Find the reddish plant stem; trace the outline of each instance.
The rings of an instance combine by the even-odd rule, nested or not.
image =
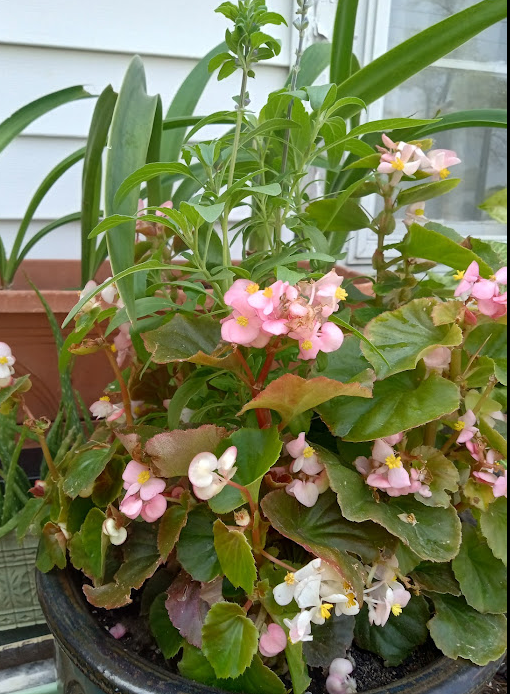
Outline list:
[[[55,483],[59,480],[60,476],[54,462],[46,440],[45,436],[39,432],[35,432],[42,450],[43,455],[48,467],[52,479]],[[30,420],[36,422],[35,418],[23,399],[22,404],[23,409]]]
[[[246,613],[248,613],[253,606],[253,601],[249,600],[248,600],[244,606],[243,608]]]
[[[118,381],[120,386],[126,419],[127,426],[133,426],[134,423],[131,409],[131,400],[128,389],[123,377],[122,372],[119,367],[113,353],[112,353],[110,345],[107,345],[104,351]]]
[[[291,573],[295,573],[295,569],[289,565],[272,556],[272,555],[264,550],[260,550],[260,554],[273,563],[278,566],[285,569],[289,572]]]

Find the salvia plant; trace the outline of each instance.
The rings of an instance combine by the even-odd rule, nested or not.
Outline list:
[[[324,673],[329,694],[356,692],[354,663],[346,658],[353,642],[396,667],[430,638],[449,657],[484,665],[501,657],[506,648],[506,288],[505,245],[462,236],[427,219],[426,202],[459,186],[462,162],[455,152],[436,149],[432,137],[438,130],[497,121],[501,116],[457,116],[427,120],[406,118],[358,124],[358,116],[384,87],[368,67],[352,74],[352,37],[356,3],[341,3],[336,30],[346,60],[333,62],[334,83],[312,88],[302,81],[309,67],[302,40],[288,87],[270,95],[258,116],[250,110],[248,85],[258,63],[277,54],[280,46],[265,30],[284,21],[258,1],[221,4],[219,11],[232,22],[223,51],[212,57],[211,72],[240,75],[234,109],[198,119],[188,133],[182,114],[170,115],[182,130],[164,131],[159,99],[146,95],[141,61],[134,59],[114,107],[106,168],[106,217],[90,232],[93,239],[104,233],[114,275],[99,286],[89,281],[65,324],[72,329],[59,354],[62,370],[73,360],[101,350],[112,366],[112,382],[90,410],[98,425],[85,443],[77,441],[65,455],[54,457],[43,444],[48,474],[19,518],[19,537],[30,530],[41,534],[38,567],[43,572],[72,565],[83,573],[85,598],[96,608],[123,608],[142,590],[145,619],[165,659],[185,677],[229,691],[251,694],[303,694]],[[336,265],[348,234],[368,227],[377,237],[373,277],[343,278]],[[1,400],[23,404],[23,380],[16,380],[14,358],[5,344],[0,355]],[[450,48],[474,34],[467,11],[459,27],[447,21],[440,40]],[[220,123],[228,125],[225,136],[200,140],[202,127]],[[489,24],[502,17],[490,14],[498,3],[480,3],[475,11]],[[297,29],[304,36],[310,2],[298,2]],[[405,225],[405,239],[396,245],[390,237],[399,223]],[[363,203],[368,195],[378,196],[375,216]],[[121,639],[127,631],[121,617],[113,635]],[[327,193],[312,197],[318,177]],[[242,249],[238,263],[232,257],[233,244]],[[169,162],[158,157],[174,148]],[[128,116],[134,103],[139,121]]]

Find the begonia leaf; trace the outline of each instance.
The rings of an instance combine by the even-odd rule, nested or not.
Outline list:
[[[72,563],[75,568],[81,570],[90,578],[99,583],[103,578],[105,569],[106,553],[109,543],[107,536],[103,532],[103,524],[106,519],[106,515],[99,508],[92,508],[88,514],[79,532],[74,534],[69,543],[69,550]]]
[[[454,660],[461,659],[470,660],[477,665],[483,666],[502,657],[507,650],[507,619],[502,615],[484,615],[469,606],[464,598],[447,595],[431,595],[436,611],[436,615],[429,623],[430,633],[437,647],[448,657]]]
[[[496,363],[496,376],[501,383],[506,386],[508,384],[507,371],[508,366],[507,343],[507,326],[502,324],[491,321],[480,325],[473,330],[466,339],[465,348],[470,355],[477,355],[490,357]]]
[[[151,462],[150,457],[145,452],[145,446],[148,440],[152,439],[158,434],[163,433],[163,429],[144,424],[142,425],[137,424],[132,427],[127,427],[121,430],[116,430],[115,434],[130,455],[134,460],[143,464],[148,464]]]
[[[64,569],[67,563],[66,554],[66,540],[59,526],[53,523],[49,522],[43,528],[37,554],[36,567],[43,573],[47,573],[55,567],[60,569]]]
[[[507,532],[508,514],[508,503],[506,498],[502,497],[491,503],[486,511],[481,513],[480,524],[481,530],[486,540],[495,557],[499,559],[507,565],[508,556],[507,547],[508,536]]]
[[[166,511],[159,524],[158,539],[158,548],[163,561],[166,561],[178,542],[181,533],[187,522],[191,498],[189,492],[185,492],[181,498],[181,504],[173,506]]]
[[[282,489],[269,494],[262,500],[262,509],[274,528],[285,537],[302,546],[309,552],[322,559],[339,571],[344,580],[351,584],[360,602],[362,602],[364,584],[363,580],[364,570],[361,562],[350,555],[348,551],[366,551],[363,541],[359,536],[351,542],[349,535],[350,526],[343,521],[341,512],[332,501],[332,495],[323,495],[312,509],[306,508]],[[370,546],[370,540],[365,543]]]
[[[351,648],[354,637],[355,618],[350,616],[342,615],[340,617],[333,615],[323,626],[313,626],[313,641],[304,644],[304,655],[309,666],[315,668],[328,668],[336,658],[345,658],[349,649]]]
[[[475,527],[465,523],[463,527],[463,541],[458,555],[453,562],[453,570],[468,604],[482,614],[503,614],[507,612],[507,573],[506,568],[502,561],[496,558],[488,545],[480,535]]]
[[[259,643],[259,633],[255,625],[247,616],[243,608],[235,604],[223,602],[213,605],[207,616],[202,633],[203,637],[203,652],[209,662],[212,666],[217,677],[221,679],[238,678],[250,667],[257,652]]]
[[[123,481],[122,476],[125,466],[121,458],[116,457],[109,461],[106,467],[96,480],[93,488],[92,499],[93,503],[100,508],[105,508],[111,503],[118,499],[121,494],[123,487]]]
[[[237,588],[241,587],[249,596],[253,593],[255,581],[257,580],[257,571],[253,552],[243,532],[229,529],[219,518],[214,525],[214,544],[223,572],[232,585]]]
[[[172,583],[167,592],[165,605],[168,616],[172,624],[186,641],[197,648],[202,648],[202,629],[210,607],[202,598],[202,587],[201,583],[193,580],[190,575],[183,570]]]
[[[274,672],[265,666],[259,656],[255,656],[251,665],[241,676],[235,679],[219,680],[204,654],[194,647],[185,645],[183,657],[178,667],[182,676],[193,681],[228,692],[236,692],[240,694],[285,694],[285,687],[282,682]]]
[[[451,506],[446,509],[429,507],[417,504],[413,495],[396,498],[389,498],[378,502],[362,476],[355,470],[340,463],[334,455],[322,456],[322,461],[326,466],[332,489],[338,494],[338,499],[343,515],[348,519],[356,523],[371,520],[381,525],[398,538],[422,559],[438,562],[447,562],[453,559],[458,553],[461,541],[461,524],[455,508]],[[406,521],[407,516],[414,517],[416,523]]]
[[[460,475],[457,467],[438,450],[432,447],[422,446],[412,451],[411,455],[419,458],[426,463],[426,480],[432,493],[432,497],[428,498],[424,497],[419,494],[415,495],[416,500],[428,506],[447,508],[451,505],[451,495],[447,492],[454,493],[458,491],[460,482]]]
[[[366,605],[356,619],[355,637],[357,645],[364,649],[376,654],[383,658],[387,667],[398,667],[419,646],[426,642],[429,635],[427,627],[427,622],[431,616],[426,600],[422,597],[413,596],[410,602],[400,616],[391,615],[388,622],[384,627],[369,626],[368,609]]]
[[[495,429],[482,417],[480,423],[480,433],[486,438],[490,445],[490,447],[498,452],[507,460],[508,454],[508,443],[505,437]]]
[[[283,445],[276,428],[263,430],[255,429],[241,429],[233,433],[231,437],[221,443],[220,451],[234,445],[237,449],[237,458],[236,462],[237,472],[233,479],[234,482],[247,488],[251,494],[253,498],[258,498],[262,479],[274,464],[279,460]],[[219,495],[211,500],[209,504],[213,511],[218,514],[226,514],[244,505],[247,501],[239,490],[232,487],[226,487]]]
[[[432,318],[432,312],[441,303],[437,299],[417,299],[392,312],[386,312],[375,318],[368,324],[365,330],[366,337],[382,352],[389,364],[385,363],[371,347],[363,342],[362,349],[364,354],[374,367],[380,379],[405,371],[413,370],[424,356],[441,346],[451,347],[461,345],[463,338],[462,330],[456,325],[444,325],[436,326]]]
[[[149,620],[151,631],[155,638],[159,648],[164,658],[168,660],[176,656],[181,648],[183,643],[183,639],[179,632],[171,622],[165,605],[167,598],[166,592],[158,596],[153,602],[150,609]]]
[[[254,409],[270,409],[279,413],[282,419],[282,427],[286,426],[289,422],[300,415],[321,405],[335,398],[342,396],[371,398],[371,391],[362,387],[357,383],[345,384],[323,377],[307,380],[292,374],[286,374],[273,382],[263,391],[244,407],[241,414]]]
[[[190,511],[186,526],[182,529],[177,547],[177,557],[180,564],[195,580],[207,583],[220,575],[221,568],[214,544],[214,533],[213,528],[216,517],[205,504],[200,504]]]
[[[443,563],[439,564],[430,562],[424,562],[416,567],[410,575],[415,584],[420,590],[429,592],[459,596],[461,595],[461,590],[450,563]]]
[[[432,311],[432,319],[435,326],[440,326],[454,323],[465,314],[466,307],[465,303],[459,300],[454,301],[438,302],[434,307]]]
[[[334,435],[354,442],[369,441],[394,435],[438,419],[459,409],[460,403],[460,390],[455,384],[434,373],[423,381],[415,373],[405,372],[375,383],[372,400],[357,398],[344,398],[332,400],[318,408],[319,414]]]
[[[222,440],[229,434],[226,429],[212,425],[205,425],[197,429],[176,430],[159,434],[148,440],[145,445],[145,453],[150,457],[155,473],[166,478],[180,477],[187,476],[190,464],[195,456],[204,452],[215,452]]]
[[[313,376],[322,376],[343,383],[348,383],[357,382],[365,384],[367,373],[369,371],[373,372],[370,368],[370,364],[363,355],[359,338],[349,334],[345,339],[341,349],[329,354],[321,355],[321,362],[319,371],[319,362],[316,362],[312,370]]]
[[[152,359],[155,363],[162,364],[186,361],[201,352],[211,356],[221,342],[221,326],[219,322],[208,316],[190,317],[177,314],[172,320],[161,327],[142,335],[147,351],[152,355]]]
[[[104,470],[115,451],[115,446],[110,447],[92,448],[88,448],[78,453],[72,458],[63,483],[63,489],[66,494],[73,499],[77,497],[81,491],[87,489],[93,485]]]

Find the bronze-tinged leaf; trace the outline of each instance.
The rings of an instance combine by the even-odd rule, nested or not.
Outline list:
[[[206,425],[196,429],[191,429],[183,431],[179,430],[158,434],[148,441],[145,446],[145,452],[151,459],[152,467],[157,475],[167,478],[187,476],[189,469],[189,465],[195,456],[203,452],[214,452],[223,439],[227,437],[229,433],[226,429],[212,425]]]
[[[185,571],[181,571],[168,590],[166,603],[166,607],[170,620],[173,625],[188,642],[198,648],[202,648],[202,631],[204,623],[210,608],[201,596],[202,584],[193,580]]]
[[[146,442],[160,433],[164,433],[162,429],[148,425],[135,425],[135,426],[116,431],[115,434],[132,458],[134,460],[142,464],[150,464],[150,459],[145,452],[145,446]]]
[[[273,382],[253,400],[244,407],[240,414],[256,409],[268,409],[276,411],[281,417],[284,426],[300,415],[321,405],[335,398],[342,396],[365,398],[372,398],[372,392],[358,383],[343,384],[337,381],[322,377],[307,380],[292,374],[287,374]]]

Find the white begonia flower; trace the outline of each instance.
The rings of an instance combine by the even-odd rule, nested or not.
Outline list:
[[[356,616],[360,611],[360,606],[352,587],[349,583],[343,580],[335,570],[327,565],[324,570],[320,594],[322,599],[329,603],[332,603],[335,607],[335,612],[337,616],[345,615],[350,616]]]
[[[116,521],[112,518],[107,518],[103,524],[103,533],[108,536],[110,541],[112,545],[116,546],[120,546],[126,542],[128,534],[126,528],[122,527],[118,527]]]
[[[201,500],[208,501],[216,496],[227,486],[227,482],[233,478],[237,471],[235,464],[238,452],[236,447],[231,447],[218,459],[213,453],[207,452],[198,454],[192,461],[189,468],[188,476],[193,486],[195,495]]]
[[[296,616],[293,620],[285,619],[284,622],[285,626],[289,629],[289,640],[294,645],[300,642],[309,642],[313,641],[312,630],[311,623],[312,625],[312,614],[308,611],[303,611]]]
[[[16,361],[13,356],[11,348],[6,343],[0,342],[0,387],[5,387],[10,385],[14,369],[13,367]]]
[[[111,416],[115,411],[115,405],[112,404],[109,396],[103,396],[97,401],[93,403],[90,407],[91,414],[97,419],[105,419]]]
[[[101,293],[101,297],[106,304],[114,305],[118,297],[118,292],[115,282],[104,289]],[[108,280],[112,280],[112,277],[109,277]]]
[[[300,597],[301,601],[305,602],[315,589],[314,582],[318,581],[318,594],[320,591],[320,581],[321,583],[320,571],[322,564],[322,559],[315,559],[305,567],[294,573],[288,573],[284,582],[274,589],[274,597],[276,602],[281,606],[285,606],[290,605],[292,601],[296,599],[296,594]],[[320,595],[319,600],[305,606],[307,607],[314,607],[320,604]],[[306,581],[309,581],[303,588],[300,588],[300,584]],[[311,581],[308,579],[315,579]]]
[[[326,684],[328,694],[355,694],[357,691],[357,685],[355,680],[350,676],[354,669],[353,663],[349,660],[343,658],[334,660],[330,667],[329,674]]]
[[[80,300],[85,298],[92,294],[98,286],[96,282],[92,280],[87,283],[83,289],[80,294]],[[100,305],[96,298],[91,296],[89,301],[87,301],[81,309],[81,313],[89,313],[93,310]]]
[[[374,593],[366,598],[369,608],[369,620],[371,625],[385,627],[392,613],[395,617],[399,617],[410,602],[412,596],[400,583],[396,582],[388,586],[385,584],[381,585]]]

